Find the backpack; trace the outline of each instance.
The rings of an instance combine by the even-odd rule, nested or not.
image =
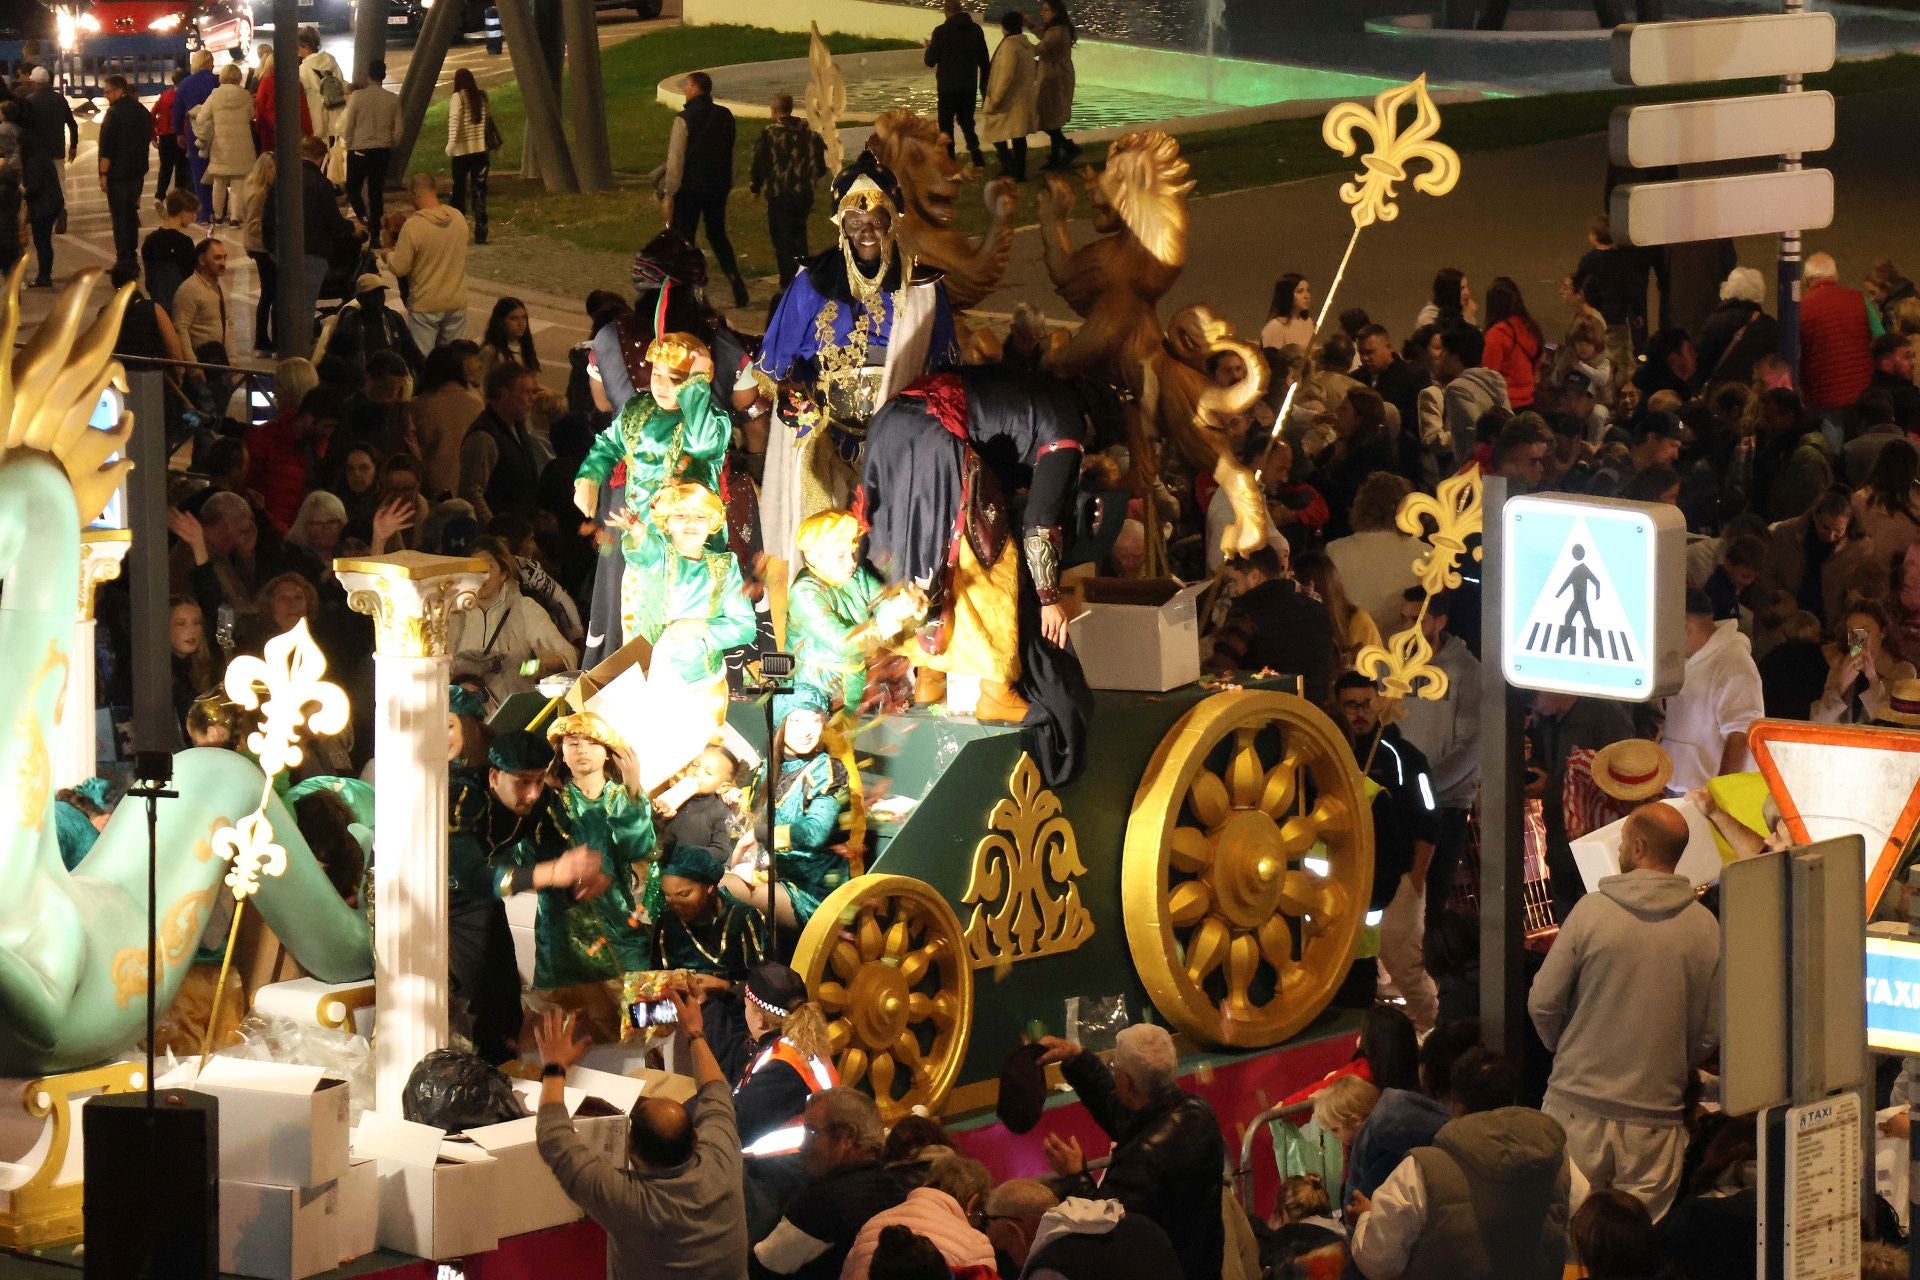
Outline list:
[[[347,96],[343,81],[335,70],[325,69],[318,73],[317,80],[323,106],[328,110],[337,110],[346,106]]]

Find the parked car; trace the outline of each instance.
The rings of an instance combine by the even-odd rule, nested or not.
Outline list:
[[[237,49],[244,55],[251,51],[254,27],[250,0],[200,0],[193,18],[189,45],[206,49],[218,55]]]

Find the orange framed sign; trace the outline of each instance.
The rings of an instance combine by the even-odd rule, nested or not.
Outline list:
[[[1862,835],[1866,846],[1865,908],[1870,913],[1885,891],[1920,820],[1920,731],[1874,726],[1837,725],[1762,719],[1749,729],[1749,747],[1795,843],[1803,844],[1850,834]]]

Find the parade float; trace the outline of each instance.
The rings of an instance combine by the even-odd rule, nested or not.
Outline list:
[[[841,708],[835,732],[861,799],[834,850],[849,872],[814,908],[795,942],[792,962],[825,1012],[840,1078],[872,1092],[889,1120],[916,1109],[957,1120],[991,1110],[1002,1065],[1023,1036],[1150,1018],[1176,1029],[1230,1127],[1351,1054],[1352,1021],[1326,1015],[1361,945],[1373,873],[1371,798],[1344,734],[1280,672],[1233,684],[1201,681],[1193,595],[1084,606],[1127,645],[1122,676],[1093,691],[1075,767],[1059,772],[1019,720]],[[306,976],[288,986],[310,1021],[341,1030],[372,1023],[373,1085],[354,1150],[384,1205],[436,1204],[445,1165],[531,1160],[528,1144],[451,1162],[436,1138],[408,1156],[398,1099],[413,1064],[448,1043],[447,730],[452,618],[473,604],[484,564],[408,551],[335,563],[352,608],[373,617],[376,656],[370,895],[350,907],[328,881],[274,784],[305,741],[346,716],[302,629],[227,672],[227,696],[261,713],[245,752],[192,748],[173,759],[171,794],[123,803],[71,872],[57,852],[52,794],[94,756],[73,655],[90,651],[92,591],[127,551],[126,530],[86,530],[125,478],[132,415],[89,426],[104,391],[124,378],[111,353],[124,296],[86,325],[87,272],[0,375],[8,451],[0,465],[0,647],[15,663],[0,774],[14,782],[0,863],[0,1062],[6,1190],[0,1248],[72,1242],[81,1231],[77,1105],[84,1096],[148,1088],[139,1050],[149,1009],[174,1003],[220,896],[235,897],[225,962],[231,965],[244,920],[257,916]],[[1051,188],[1048,266],[1086,325],[1055,357],[1061,370],[1105,374],[1134,397],[1126,428],[1138,458],[1165,441],[1236,496],[1232,548],[1262,541],[1253,480],[1225,446],[1222,420],[1264,386],[1265,360],[1209,315],[1185,314],[1163,333],[1156,308],[1185,258],[1185,169],[1172,138],[1150,132],[1121,137],[1086,183],[1100,236],[1076,251],[1061,226],[1073,203],[1063,185]],[[1471,474],[1408,502],[1400,526],[1427,541],[1411,572],[1432,594],[1458,584],[1479,528],[1479,486]],[[704,715],[717,669],[666,600],[639,634],[641,672],[697,668],[700,697],[663,716],[613,726],[631,739],[662,739]],[[672,510],[624,524],[629,566],[681,561],[724,583],[704,525],[680,549]],[[1389,696],[1442,696],[1418,623],[1360,659]],[[1388,210],[1407,155],[1391,154],[1398,103],[1383,103],[1367,177],[1348,204]],[[380,1208],[382,1245],[449,1258],[499,1242],[421,1228],[417,1205],[402,1233]],[[1074,559],[1056,528],[1052,544],[1029,533],[980,558],[1047,580]],[[734,696],[725,713],[739,739],[765,742],[764,694]],[[1247,381],[1223,390],[1203,386],[1206,357],[1224,350],[1247,361]],[[545,712],[617,692],[587,675],[549,698]],[[0,322],[10,340],[19,326],[17,271]],[[348,1187],[343,1109],[338,1164],[311,1164]],[[847,197],[873,203],[885,186],[853,183]],[[921,130],[897,121],[895,143],[918,145]],[[633,1093],[668,1085],[639,1067]],[[999,270],[991,243],[983,253],[982,278]]]

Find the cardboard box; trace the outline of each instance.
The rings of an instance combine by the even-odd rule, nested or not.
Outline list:
[[[377,1248],[379,1193],[377,1161],[364,1158],[351,1158],[348,1170],[338,1183],[340,1191],[339,1234],[340,1262],[344,1264],[372,1252]]]
[[[1090,686],[1097,689],[1163,692],[1197,680],[1200,673],[1199,632],[1195,602],[1209,584],[1184,585],[1176,579],[1119,579],[1093,578],[1082,584],[1086,610],[1070,622],[1071,639]]]
[[[516,1190],[500,1184],[497,1163],[474,1143],[453,1143],[436,1127],[389,1118],[372,1111],[363,1114],[353,1142],[354,1156],[375,1160],[379,1202],[376,1238],[379,1246],[440,1262],[496,1249],[501,1235],[497,1225],[499,1206]]]
[[[567,1195],[547,1167],[537,1148],[537,1117],[528,1117],[466,1131],[451,1141],[468,1141],[484,1150],[497,1163],[502,1184],[512,1190],[498,1207],[497,1226],[503,1238],[542,1230],[579,1220],[585,1213]],[[625,1164],[628,1127],[628,1113],[598,1097],[581,1096],[569,1089],[568,1103],[575,1129],[591,1150],[619,1167]]]
[[[651,660],[652,646],[644,637],[636,636],[595,666],[581,673],[566,695],[567,710],[574,712],[597,708],[593,705],[596,697],[629,669],[638,668],[643,682]]]
[[[229,1179],[285,1187],[314,1187],[334,1182],[348,1170],[349,1087],[346,1081],[326,1076],[317,1068],[215,1056],[198,1076],[196,1088],[219,1098],[220,1172]]]
[[[224,1274],[279,1280],[298,1280],[336,1268],[341,1260],[339,1183],[331,1182],[311,1188],[295,1188],[223,1178],[219,1183],[220,1243],[219,1269]]]

